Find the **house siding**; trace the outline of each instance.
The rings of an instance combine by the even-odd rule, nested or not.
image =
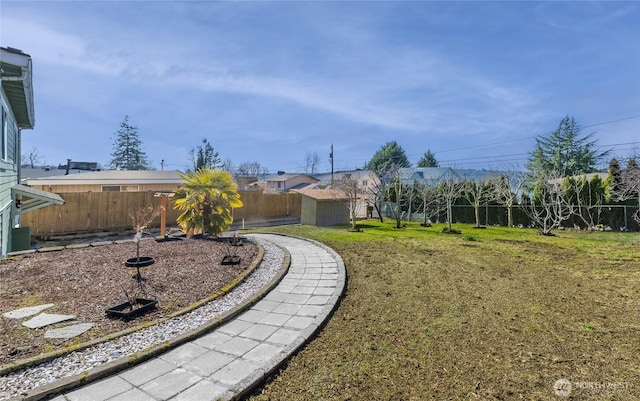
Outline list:
[[[302,184],[314,184],[318,182],[318,180],[312,177],[305,174],[300,174],[286,178],[277,176],[266,180],[267,186],[268,188],[277,190],[281,192],[286,192]]]
[[[98,192],[103,192],[102,187],[105,186],[137,186],[139,187],[138,191],[129,191],[132,192],[145,192],[149,191],[162,192],[171,192],[177,190],[181,184],[136,184],[115,182],[110,184],[80,185],[38,185],[34,183],[38,180],[29,180],[28,183],[31,187],[49,192],[60,193]]]
[[[7,134],[7,147],[6,158],[0,156],[0,256],[4,257],[8,251],[10,245],[9,234],[11,223],[11,212],[12,198],[11,187],[18,183],[18,178],[16,158],[18,154],[18,137],[19,133],[14,115],[6,96],[4,90],[0,89],[0,106],[5,112]],[[0,127],[0,132],[5,128]]]

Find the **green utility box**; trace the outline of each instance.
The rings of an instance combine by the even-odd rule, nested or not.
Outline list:
[[[15,252],[19,251],[31,249],[31,238],[30,227],[21,227],[17,228],[12,228],[11,247],[11,252]]]

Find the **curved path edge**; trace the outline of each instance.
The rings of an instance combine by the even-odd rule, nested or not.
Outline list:
[[[62,349],[20,360],[0,366],[0,376],[41,364],[77,351],[81,351],[87,348],[95,346],[122,336],[134,333],[147,327],[161,323],[178,316],[188,313],[193,310],[217,299],[227,294],[244,282],[246,278],[254,272],[259,266],[262,261],[265,252],[263,248],[260,244],[256,243],[258,250],[258,254],[255,261],[246,269],[230,282],[214,293],[208,296],[166,316],[158,319],[140,324],[117,332],[111,333],[100,338],[66,347]],[[278,281],[282,278],[288,269],[289,255],[285,252],[285,260],[280,271],[271,282],[265,285],[264,289],[229,312],[230,316],[222,313],[219,324],[220,324],[236,315],[230,312],[240,312],[250,306],[252,300],[255,302],[276,285]],[[63,249],[69,247],[58,247]]]
[[[34,401],[48,399],[58,394],[86,385],[142,363],[148,360],[209,332],[229,321],[239,314],[245,311],[261,299],[280,282],[287,272],[290,264],[290,254],[284,249],[284,260],[278,273],[255,294],[232,308],[198,327],[155,346],[150,347],[135,353],[87,370],[80,374],[59,379],[48,384],[34,388],[25,395],[12,397],[6,401]],[[258,263],[252,264],[249,268],[220,290],[205,299],[173,313],[169,316],[150,323],[140,325],[111,335],[92,342],[83,344],[72,351],[78,351],[127,334],[133,333],[152,324],[160,323],[174,317],[182,315],[215,299],[226,294],[234,289],[256,270],[264,255],[264,248],[256,243],[259,249]],[[47,355],[27,361],[18,366],[9,366],[9,372],[47,362],[69,352],[52,355]]]
[[[235,400],[245,397],[261,385],[321,330],[338,306],[346,287],[346,270],[343,260],[334,250],[319,242],[303,238],[274,234],[248,234],[271,242],[286,250],[289,259],[289,269],[267,291],[245,302],[249,304],[233,311],[224,324],[215,318],[207,328],[195,331],[153,349],[140,356],[146,361],[130,367],[135,361],[129,360],[100,368],[100,374],[92,372],[83,377],[76,377],[64,386],[27,396],[24,400],[33,400],[51,397],[63,391],[68,391],[55,397],[53,401],[78,401],[82,400],[103,401],[131,400],[142,401],[173,400]],[[84,385],[91,378],[94,382]]]

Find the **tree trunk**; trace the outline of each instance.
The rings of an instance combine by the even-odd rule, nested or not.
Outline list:
[[[475,211],[475,215],[476,227],[480,227],[480,208],[478,204],[477,203],[474,207]]]
[[[375,208],[381,223],[383,223],[384,222],[383,217],[380,210],[379,206],[377,202],[374,202],[374,208]]]

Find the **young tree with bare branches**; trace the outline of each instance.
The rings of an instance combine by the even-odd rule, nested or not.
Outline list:
[[[540,175],[528,202],[526,202],[523,209],[528,216],[539,229],[539,233],[543,235],[553,235],[552,230],[556,229],[574,213],[574,208],[570,201],[567,188],[562,185],[562,175],[557,172],[549,172]]]
[[[515,172],[506,172],[494,177],[490,178],[490,187],[489,198],[494,201],[504,206],[507,210],[507,227],[513,227],[514,225],[513,213],[514,205],[517,203],[518,195],[521,191],[526,181],[524,173],[513,171]]]
[[[442,209],[443,204],[441,194],[440,194],[436,180],[429,180],[421,183],[417,183],[415,188],[421,201],[421,211],[423,215],[423,219],[422,226],[427,227],[431,225],[431,221],[434,217],[438,216]]]
[[[461,179],[457,174],[453,173],[451,176],[441,181],[438,186],[438,190],[445,203],[448,227],[448,232],[452,232],[453,211],[453,205],[457,199],[461,197],[464,191]]]
[[[602,180],[598,175],[594,175],[590,181],[585,174],[578,177],[567,177],[563,184],[568,191],[569,202],[574,206],[574,213],[585,225],[588,230],[594,230],[599,221],[600,212],[605,198],[605,188]]]
[[[480,178],[475,180],[466,178],[462,183],[462,196],[474,207],[475,225],[476,229],[480,227],[480,208],[483,202],[488,201],[491,188],[490,185],[489,180],[485,178]]]
[[[355,231],[358,230],[357,223],[357,214],[358,202],[364,197],[365,193],[360,186],[358,180],[352,177],[352,175],[347,173],[343,175],[341,179],[334,182],[334,187],[337,198],[343,200],[349,210],[351,229]]]
[[[625,201],[633,199],[638,199],[637,209],[633,215],[633,219],[640,225],[640,168],[637,163],[635,157],[629,159],[627,167],[620,173],[620,180],[614,193],[616,200],[621,201]]]

